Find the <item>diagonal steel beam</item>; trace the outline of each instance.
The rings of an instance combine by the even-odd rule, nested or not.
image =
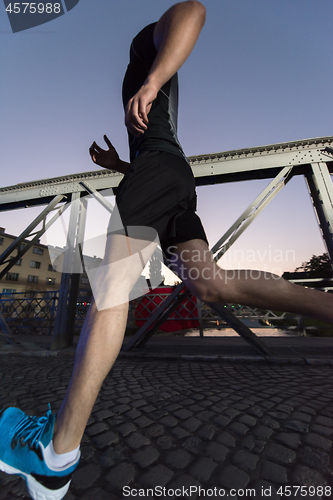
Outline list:
[[[220,303],[208,303],[209,306],[217,313],[219,317],[224,320],[245,340],[261,355],[271,355],[275,353],[252,332],[250,328],[249,328],[231,312],[230,308],[225,306]]]
[[[45,223],[47,215],[54,210],[58,204],[64,197],[64,195],[57,195],[49,204],[34,220],[11,244],[0,256],[0,265],[8,264],[0,273],[0,280],[33,245],[37,243],[40,238],[46,231],[62,214],[66,209],[68,205],[65,205],[60,208],[55,216],[46,224]],[[25,241],[26,244],[24,248],[20,249],[20,245],[28,236],[35,236],[31,241]],[[32,231],[43,221],[43,227],[35,233]],[[17,255],[9,259],[11,253],[17,249]]]
[[[127,351],[133,348],[143,347],[148,340],[154,335],[159,328],[168,318],[172,313],[185,299],[190,293],[190,291],[182,282],[157,309],[154,314],[150,317],[140,330],[135,334],[133,338],[122,347],[122,351]],[[177,290],[179,286],[179,292]]]
[[[87,192],[91,195],[108,211],[112,214],[114,207],[92,186],[86,181],[82,181],[78,183],[83,187],[84,187]]]
[[[279,173],[248,207],[211,249],[212,253],[216,255],[214,260],[218,261],[230,247],[261,212],[275,197],[287,183],[291,177],[293,166],[282,168]]]
[[[170,295],[166,299],[154,312],[147,320],[143,326],[136,333],[122,348],[122,350],[127,351],[132,348],[144,345],[144,344],[151,336],[147,337],[150,331],[153,327],[155,322],[158,322],[163,315],[164,323],[169,315],[169,313],[166,317],[166,313],[173,304],[178,296],[177,306],[181,303],[183,299],[185,299],[184,293],[180,293],[185,289],[185,283],[179,283]],[[159,327],[162,324],[162,323],[159,323]],[[170,314],[172,312],[170,309]]]
[[[312,200],[314,208],[321,231],[331,262],[333,269],[333,185],[331,176],[326,163],[321,162],[311,164],[311,171],[306,176],[306,181]]]

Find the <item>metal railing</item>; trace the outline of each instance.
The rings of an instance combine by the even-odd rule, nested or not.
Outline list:
[[[48,292],[42,291],[28,291],[30,292],[0,293],[0,313],[14,334],[19,333],[53,335],[54,323],[59,303],[59,291]],[[166,320],[164,330],[169,331],[195,328],[200,330],[200,334],[203,335],[204,329],[213,327],[218,329],[228,326],[215,311],[206,304],[197,299],[193,294],[189,294],[184,302],[178,305]],[[169,287],[165,290],[162,287],[130,302],[127,326],[132,327],[141,327],[153,315],[156,310],[170,295],[175,287]],[[230,306],[235,316],[241,320],[247,319],[260,321],[264,325],[270,326],[270,320],[281,320],[294,318],[299,323],[301,316],[288,313],[279,313],[238,305]],[[75,334],[79,334],[83,325],[93,295],[85,290],[80,290],[77,298],[75,321]]]
[[[5,320],[13,333],[33,333],[38,334],[42,333],[52,335],[58,300],[59,295],[59,291],[51,292],[40,292],[31,291],[27,292],[4,293],[0,294],[0,311],[4,320]]]

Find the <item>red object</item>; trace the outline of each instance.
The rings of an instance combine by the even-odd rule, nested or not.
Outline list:
[[[167,332],[170,332],[199,327],[199,321],[192,318],[198,318],[197,301],[195,296],[191,295],[185,299],[169,317],[169,318],[165,323],[160,326],[160,329]],[[158,306],[171,294],[174,289],[173,287],[159,287],[148,293],[143,297],[137,305],[135,311],[135,320],[136,326],[140,327],[144,325],[146,321],[155,311]]]

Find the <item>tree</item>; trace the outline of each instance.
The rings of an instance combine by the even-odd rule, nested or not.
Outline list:
[[[328,253],[324,253],[318,256],[313,255],[309,261],[303,262],[300,266],[295,269],[295,272],[302,271],[306,272],[312,277],[322,277],[324,278],[333,277],[333,273],[332,264]]]
[[[301,266],[297,267],[294,272],[286,272],[283,274],[283,278],[288,279],[293,279],[300,278],[302,274],[302,277],[307,278],[333,278],[333,271],[331,261],[328,253],[324,253],[318,256],[313,255],[310,260],[302,263]]]

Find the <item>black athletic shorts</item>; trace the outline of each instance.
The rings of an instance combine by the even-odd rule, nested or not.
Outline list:
[[[195,182],[192,170],[188,163],[181,157],[172,153],[156,151],[144,151],[132,163],[128,171],[119,185],[116,197],[116,203],[125,231],[127,226],[143,226],[155,229],[158,233],[163,251],[167,255],[167,248],[172,245],[194,239],[202,239],[208,243],[207,238],[200,219],[196,213],[196,201]],[[150,239],[142,229],[142,234],[137,233],[136,237],[144,239]],[[111,217],[108,232],[117,232],[113,226]]]

